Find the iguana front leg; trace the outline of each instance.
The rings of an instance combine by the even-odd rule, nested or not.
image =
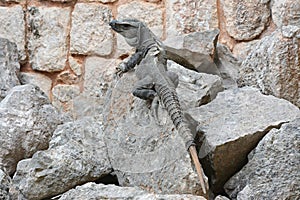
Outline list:
[[[131,70],[132,69],[137,65],[138,65],[143,58],[143,52],[141,51],[137,51],[132,55],[130,56],[129,60],[125,62],[121,62],[116,69],[117,69],[117,74],[121,75],[121,74]]]

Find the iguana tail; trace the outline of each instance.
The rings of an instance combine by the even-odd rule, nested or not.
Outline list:
[[[189,150],[196,168],[200,181],[201,187],[203,191],[204,194],[206,194],[206,185],[203,177],[203,173],[201,165],[198,158],[197,152],[195,147],[194,138],[188,125],[184,120],[183,114],[179,101],[178,96],[175,90],[176,89],[171,88],[166,85],[159,84],[155,84],[155,89],[168,112],[174,124],[180,135],[186,143],[186,148]]]

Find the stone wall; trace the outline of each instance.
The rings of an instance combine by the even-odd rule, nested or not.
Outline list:
[[[250,75],[245,72],[246,76],[253,76],[251,81],[241,81],[241,85],[257,85],[263,92],[286,98],[299,106],[299,35],[300,20],[296,17],[300,14],[299,4],[289,0],[279,0],[273,1],[267,0],[246,2],[238,0],[233,1],[223,0],[210,1],[206,0],[2,0],[0,4],[0,37],[8,39],[17,44],[21,66],[21,79],[23,83],[33,83],[39,86],[49,97],[55,106],[65,111],[83,112],[82,108],[83,104],[90,104],[93,108],[86,109],[86,115],[104,102],[102,98],[105,94],[113,77],[114,68],[120,61],[128,56],[130,48],[121,37],[114,34],[108,25],[109,20],[116,18],[137,18],[145,21],[154,32],[163,40],[178,35],[199,31],[211,30],[216,28],[220,29],[219,42],[225,44],[234,52],[235,56],[243,61],[260,40],[272,34],[275,30],[284,27],[287,33],[278,39],[290,44],[290,50],[285,51],[285,55],[294,57],[290,63],[282,64],[282,69],[269,69],[271,79],[285,69],[295,75],[291,77],[293,84],[289,84],[291,80],[285,81],[285,74],[273,83],[265,83],[275,87],[270,90],[265,90],[263,84],[259,84],[260,80],[257,80],[257,74]],[[263,62],[276,59],[271,57],[263,58]],[[287,87],[294,94],[286,94]],[[246,60],[246,72],[249,67]],[[285,17],[281,18],[282,13]]]

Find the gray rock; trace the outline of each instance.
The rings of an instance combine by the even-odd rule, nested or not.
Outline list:
[[[42,199],[52,197],[68,190],[76,186],[90,181],[94,181],[99,178],[106,175],[111,172],[111,168],[107,154],[107,150],[103,138],[102,124],[97,119],[89,118],[83,118],[83,119],[76,121],[63,124],[56,129],[51,140],[49,148],[44,151],[40,151],[34,154],[32,158],[20,161],[17,166],[17,170],[13,178],[13,183],[20,192],[19,197],[23,196],[27,199]]]
[[[22,159],[30,157],[37,151],[43,149],[47,149],[49,141],[57,125],[61,123],[60,116],[55,108],[51,104],[46,96],[37,86],[29,85],[15,86],[0,103],[0,166],[4,168],[10,175],[14,172],[18,161]]]
[[[96,55],[103,56],[108,55],[112,52],[113,44],[113,37],[112,32],[108,24],[112,18],[112,11],[107,7],[100,4],[81,3],[77,3],[72,14],[72,22],[70,36],[70,51],[72,54],[89,55]]]
[[[177,91],[182,108],[185,110],[189,108],[198,107],[202,105],[206,104],[213,100],[216,96],[218,92],[223,91],[222,80],[219,76],[196,72],[191,70],[186,69],[183,67],[172,61],[168,61],[168,71],[176,73],[179,77],[179,84],[176,90]]]
[[[299,63],[300,56],[299,52],[300,52],[299,42],[297,38],[290,38],[284,37],[279,29],[278,30],[260,40],[255,48],[242,63],[239,73],[240,73],[240,77],[238,81],[239,86],[254,86],[260,89],[264,93],[273,95],[288,100],[298,106],[300,106],[300,61]]]
[[[9,175],[5,173],[1,168],[0,170],[0,199],[3,200],[10,200],[11,198],[9,192],[9,188],[11,183],[11,179]]]
[[[80,93],[80,89],[78,85],[71,85],[59,84],[52,88],[53,99],[52,97],[52,103],[58,110],[65,111],[65,112],[69,111],[73,112],[74,108],[73,106],[74,100]]]
[[[255,0],[251,1],[233,0],[221,0],[220,3],[224,13],[226,28],[227,31],[230,36],[237,40],[249,40],[253,39],[262,33],[266,26],[269,20],[270,16],[269,0]]]
[[[215,60],[215,62],[221,75],[223,84],[225,89],[237,87],[237,81],[239,76],[238,73],[241,62],[238,58],[234,57],[233,55],[227,46],[218,43],[217,48],[217,54]]]
[[[113,185],[107,185],[91,183],[87,183],[77,187],[67,192],[60,197],[59,200],[70,200],[74,199],[78,200],[97,199],[119,199],[146,200],[144,199],[151,200],[157,200],[161,199],[168,200],[205,200],[204,197],[185,194],[183,195],[178,195],[174,194],[170,195],[150,194],[143,190],[136,187],[121,187]]]
[[[25,46],[25,27],[24,14],[23,9],[21,5],[13,5],[15,6],[4,7],[0,6],[0,14],[1,18],[0,23],[0,38],[5,38],[14,43],[17,45],[20,58],[21,61],[24,61],[26,59]],[[20,2],[22,1],[20,0],[15,0]]]
[[[159,109],[159,120],[160,126],[157,125],[149,108],[146,101],[133,97],[131,91],[136,81],[136,76],[131,72],[127,72],[122,77],[113,88],[111,99],[107,104],[108,107],[106,111],[105,122],[107,126],[105,130],[105,138],[111,163],[117,176],[121,186],[137,186],[156,193],[173,193],[196,194],[202,194],[198,176],[194,170],[188,152],[185,148],[184,142],[178,134],[165,110]]]
[[[247,159],[247,155],[256,145],[259,141],[271,128],[278,127],[283,123],[290,121],[300,116],[300,110],[288,101],[271,96],[262,95],[257,89],[247,87],[228,90],[218,93],[217,97],[210,103],[200,107],[191,109],[187,112],[199,123],[197,128],[199,132],[203,132],[205,136],[204,140],[199,151],[199,157],[203,159],[204,165],[204,169],[209,175],[213,191],[217,193],[221,192],[226,181],[244,165]]]
[[[289,123],[285,124],[279,129],[273,129],[260,141],[258,145],[248,156],[249,161],[243,168],[243,169],[233,176],[225,185],[225,189],[232,199],[246,200],[247,199],[299,199],[300,195],[300,174],[299,170],[300,162],[300,153],[299,149],[300,143],[300,118],[299,118]]]
[[[219,33],[219,30],[215,29],[210,31],[190,33],[190,34],[183,35],[170,38],[164,41],[166,51],[168,59],[172,60],[185,67],[196,71],[201,72],[220,75],[219,71],[217,67],[214,63],[214,59],[216,54],[216,45]]]
[[[60,71],[65,68],[67,58],[68,48],[67,50],[68,30],[68,26],[70,22],[70,15],[71,9],[66,7],[65,8],[51,7],[28,7],[28,47],[31,65],[32,69],[41,71],[52,72]]]
[[[86,116],[97,116],[103,112],[103,106],[107,100],[106,96],[108,92],[109,88],[111,88],[115,71],[115,67],[117,66],[116,61],[112,59],[107,59],[96,57],[88,57],[85,61],[85,72],[83,78],[85,81],[83,90],[81,94],[74,98],[73,103],[74,108],[73,113],[75,118],[80,118]]]
[[[21,72],[20,75],[20,80],[21,84],[30,84],[38,86],[48,97],[49,98],[50,98],[50,94],[52,85],[52,80],[48,77],[45,75],[39,73],[25,72]]]
[[[292,25],[300,27],[300,17],[299,19],[300,11],[300,6],[299,2],[291,0],[272,0],[271,6],[272,16],[273,21],[276,25],[278,27],[286,26],[288,25]]]
[[[18,77],[19,72],[20,70],[20,66],[18,60],[18,54],[16,44],[15,44],[11,42],[6,39],[0,38],[0,101],[5,97],[10,90],[12,88],[15,86],[20,84]]]
[[[204,0],[198,1],[200,0],[191,0],[187,1],[181,0],[166,0],[166,24],[167,38],[172,37],[178,35],[190,33],[195,32],[205,31],[218,28],[218,23],[219,23],[217,11],[217,1]]]

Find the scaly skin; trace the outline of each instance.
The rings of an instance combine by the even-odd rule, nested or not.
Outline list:
[[[147,28],[145,24],[137,20],[128,19],[126,20],[113,20],[110,24],[113,30],[122,35],[126,40],[129,45],[136,48],[136,53],[131,56],[128,61],[120,64],[117,69],[123,73],[128,71],[136,66],[135,72],[139,80],[133,92],[133,95],[146,100],[148,99],[152,100],[158,97],[165,107],[174,124],[180,135],[186,143],[186,147],[190,152],[193,161],[200,179],[200,183],[204,194],[206,193],[206,186],[203,176],[203,171],[197,155],[193,136],[190,129],[188,128],[188,124],[184,121],[183,114],[176,91],[176,89],[178,82],[178,76],[166,70],[166,56],[163,45],[155,35]]]

